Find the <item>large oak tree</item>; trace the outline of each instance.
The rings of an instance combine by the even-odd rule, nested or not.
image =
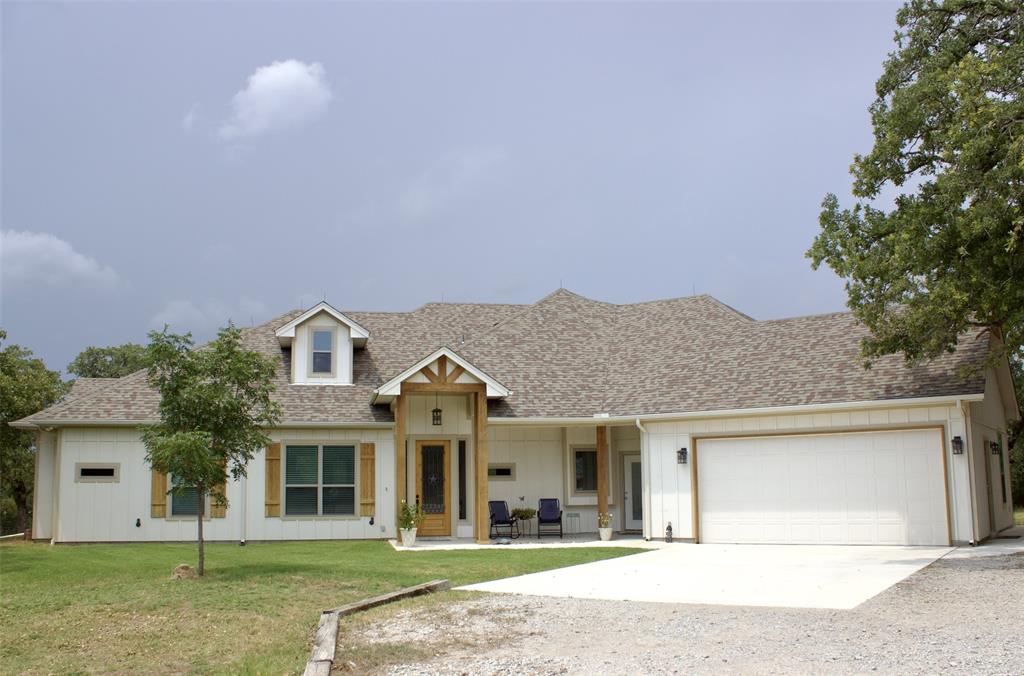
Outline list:
[[[826,196],[820,217],[821,231],[808,253],[815,268],[825,262],[847,281],[848,305],[872,332],[863,346],[866,359],[901,352],[911,363],[954,350],[959,336],[966,332],[990,332],[1013,355],[1024,343],[1024,43],[1024,4],[1018,0],[912,0],[897,12],[896,50],[886,60],[870,110],[875,142],[869,154],[855,156],[852,166],[854,205],[843,209],[834,193]],[[882,208],[880,198],[894,189],[898,194],[893,208]]]

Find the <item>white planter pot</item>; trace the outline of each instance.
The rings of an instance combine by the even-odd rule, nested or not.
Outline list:
[[[612,539],[612,535],[613,529],[610,527],[606,528],[599,528],[599,536],[602,541],[609,541]]]
[[[400,529],[401,542],[404,547],[413,547],[415,543],[417,528],[405,529],[405,528]]]

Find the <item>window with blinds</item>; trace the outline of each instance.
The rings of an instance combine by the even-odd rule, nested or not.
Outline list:
[[[354,445],[293,445],[285,448],[285,516],[355,515],[355,492],[356,488],[355,449]]]
[[[176,478],[172,476],[171,478],[172,484],[177,488],[170,494],[172,516],[196,516],[199,511],[199,496],[196,487],[181,487],[177,486]]]

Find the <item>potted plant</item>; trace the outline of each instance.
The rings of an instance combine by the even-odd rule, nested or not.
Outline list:
[[[526,532],[532,533],[532,529],[531,520],[537,515],[537,510],[529,507],[517,507],[512,510],[511,514],[518,522],[522,523],[526,526],[525,531]]]
[[[399,513],[399,524],[401,540],[403,546],[408,547],[414,546],[418,526],[421,524],[425,517],[422,507],[417,503],[412,505],[403,500],[401,503]]]
[[[603,512],[598,514],[599,537],[603,541],[609,541],[612,537],[612,514],[610,513]]]

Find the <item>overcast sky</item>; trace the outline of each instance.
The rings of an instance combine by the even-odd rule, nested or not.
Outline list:
[[[59,369],[84,347],[145,340],[147,331],[165,324],[205,339],[229,318],[245,326],[322,298],[343,309],[409,310],[432,300],[530,303],[560,286],[611,303],[708,293],[759,319],[844,310],[843,284],[828,270],[812,272],[804,254],[816,233],[820,201],[828,191],[848,196],[852,155],[870,149],[869,106],[884,57],[892,48],[896,4],[633,4],[470,4],[126,3],[2,4],[2,327]]]

